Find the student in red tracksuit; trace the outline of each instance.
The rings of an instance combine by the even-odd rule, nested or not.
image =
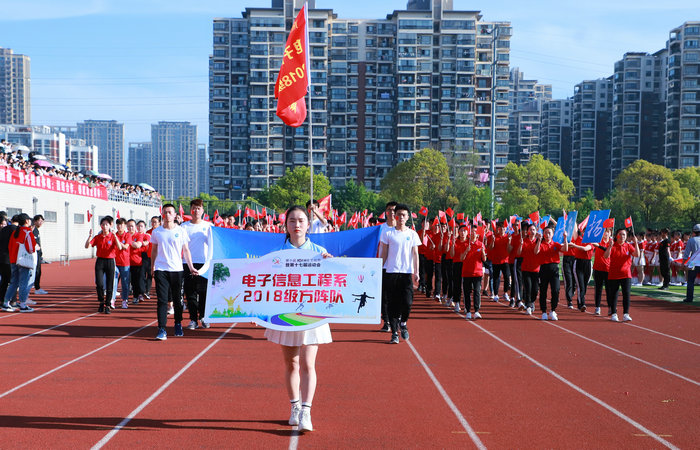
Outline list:
[[[608,228],[604,232],[601,242],[597,244],[592,244],[595,249],[593,268],[593,273],[595,289],[594,293],[595,311],[595,315],[600,315],[600,308],[602,297],[603,288],[606,287],[610,262],[609,258],[605,258],[605,252],[612,243],[611,239],[612,229]],[[608,304],[609,312],[611,307],[609,303]]]
[[[510,307],[515,307],[515,301],[509,297],[508,293],[510,286],[511,273],[508,261],[511,248],[511,236],[506,234],[504,224],[498,221],[495,235],[492,236],[489,242],[488,254],[492,264],[492,272],[491,276],[493,288],[493,299],[497,302],[500,300],[498,294],[501,274],[503,275],[503,289],[505,302],[509,302]]]
[[[511,279],[511,287],[510,298],[514,300],[520,311],[525,309],[522,299],[522,259],[518,254],[522,240],[526,231],[521,231],[520,223],[519,221],[514,224],[514,232],[511,237],[511,248],[508,261],[510,267]]]
[[[543,232],[543,237],[535,247],[534,253],[539,257],[540,266],[539,275],[539,287],[540,291],[539,295],[540,307],[542,314],[541,320],[558,320],[556,309],[558,305],[560,286],[559,274],[560,252],[568,250],[568,243],[566,237],[566,232],[564,232],[564,245],[558,243],[553,241],[553,227],[546,227]],[[547,295],[548,285],[551,293],[551,311],[547,316]]]
[[[482,317],[479,311],[481,304],[481,285],[483,274],[483,264],[486,260],[486,254],[485,247],[478,237],[476,227],[472,227],[469,240],[464,251],[459,258],[463,262],[462,269],[463,288],[464,292],[466,317],[467,321],[472,318],[471,310],[472,296],[474,305],[474,319],[478,319]]]
[[[577,294],[577,306],[580,311],[585,312],[586,310],[585,298],[589,281],[591,277],[591,262],[595,248],[589,244],[582,244],[583,237],[582,233],[579,233],[575,239],[569,245],[569,252],[575,257],[574,272],[576,278]]]
[[[98,311],[106,314],[110,314],[110,301],[113,297],[115,288],[114,284],[115,262],[116,252],[125,248],[111,230],[113,219],[111,216],[105,216],[100,221],[101,232],[97,235],[93,237],[93,232],[91,228],[88,237],[85,243],[85,248],[96,247],[95,280],[98,300],[99,304]],[[106,291],[107,295],[105,300],[105,287],[102,280],[106,280]]]
[[[133,301],[134,304],[138,304],[143,295],[144,283],[142,282],[144,275],[142,269],[143,236],[137,231],[137,224],[135,220],[131,219],[127,221],[127,232],[131,235],[132,243],[129,250],[130,252],[129,256],[131,289]]]
[[[455,234],[450,249],[450,253],[453,259],[453,265],[455,281],[454,286],[454,303],[455,301],[454,311],[458,313],[460,312],[460,304],[462,296],[462,279],[463,261],[461,258],[465,252],[469,242],[469,228],[465,225],[461,225]],[[465,306],[467,303],[465,299]]]
[[[611,319],[614,322],[619,322],[617,311],[617,296],[618,290],[622,290],[623,304],[623,321],[630,321],[632,320],[629,314],[630,306],[631,270],[632,257],[638,257],[640,252],[636,236],[634,236],[634,245],[627,242],[627,229],[618,229],[615,235],[616,237],[614,244],[609,246],[605,252],[604,256],[610,260],[606,292],[609,304],[612,312]]]
[[[18,226],[10,236],[8,248],[11,270],[11,278],[3,300],[2,310],[6,312],[14,312],[17,310],[9,304],[10,302],[17,293],[20,306],[19,307],[19,312],[31,312],[35,311],[25,303],[27,303],[30,288],[29,283],[31,268],[18,264],[18,255],[20,247],[24,246],[24,250],[30,254],[35,253],[37,245],[31,226],[32,220],[27,214],[23,213],[18,215]]]
[[[522,259],[523,302],[525,307],[526,314],[531,315],[534,310],[534,302],[537,297],[539,283],[540,259],[534,251],[538,248],[541,240],[541,235],[537,234],[535,224],[529,223],[524,227],[527,231],[527,236],[522,239],[519,247],[518,254]]]

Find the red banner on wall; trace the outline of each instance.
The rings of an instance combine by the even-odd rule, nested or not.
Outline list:
[[[9,167],[0,167],[0,183],[4,183],[41,189],[57,192],[106,200],[108,199],[107,190],[104,186],[99,186],[91,187],[86,184],[70,180],[65,180],[54,177],[46,176],[38,176],[33,173],[28,174],[25,172]]]

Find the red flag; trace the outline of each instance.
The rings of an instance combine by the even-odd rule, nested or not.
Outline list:
[[[603,227],[606,228],[614,228],[615,219],[613,218],[607,218],[603,223]]]
[[[539,228],[544,230],[548,225],[548,221],[542,221],[539,226]]]
[[[496,220],[492,220],[491,223],[492,226],[492,230],[496,230],[497,226],[497,222]]]
[[[507,228],[509,225],[508,220],[504,220],[503,225],[504,228]]]
[[[339,220],[340,224],[345,224],[347,219],[347,218],[345,210],[342,215],[339,216]]]
[[[411,215],[411,216],[413,219],[417,219],[418,215],[417,217],[417,214],[412,212]]]
[[[248,217],[250,217],[255,219],[257,218],[257,214],[251,209],[247,206],[246,205],[245,211],[243,217],[244,219]]]
[[[385,219],[385,215],[384,211],[381,215],[380,213],[379,219]]]
[[[446,224],[447,222],[446,216],[445,212],[441,211],[439,211],[440,224],[441,223]]]
[[[90,222],[93,216],[91,212],[89,211],[91,210],[87,210],[87,221]]]
[[[279,216],[279,221],[283,223],[285,223],[286,215],[286,213],[280,213]]]
[[[464,217],[464,213],[458,213],[456,217],[458,221],[464,221],[465,215]]]
[[[310,83],[309,68],[308,36],[307,21],[307,10],[305,5],[300,11],[296,18],[286,43],[283,55],[283,61],[279,71],[274,93],[278,101],[276,113],[285,124],[294,127],[300,126],[306,118],[306,108],[305,97]]]
[[[448,224],[450,228],[455,228],[456,226],[456,222],[454,218],[452,218],[449,223],[450,224]]]
[[[239,217],[241,212],[241,211],[239,208],[234,215],[234,217]]]
[[[419,211],[419,215],[420,214],[427,217],[428,213],[428,208],[424,206],[422,206]]]
[[[448,215],[452,218],[453,216],[454,218],[454,211],[450,208],[448,207],[445,212]]]
[[[116,217],[118,220],[120,217],[120,212],[121,211],[117,210]]]
[[[181,204],[179,204],[179,214],[181,218],[184,217],[185,213],[184,215],[184,210]]]
[[[319,211],[323,213],[327,213],[331,211],[332,211],[331,200],[331,194],[328,195],[318,200],[319,204]]]
[[[264,218],[268,217],[267,216],[267,214],[266,207],[263,207],[261,211],[260,216],[262,216]]]
[[[534,224],[538,225],[540,221],[539,211],[535,211],[529,215],[529,217],[532,221]]]
[[[434,221],[432,225],[432,226],[439,225],[439,221],[438,217],[435,217]]]
[[[517,217],[515,215],[511,215],[513,216],[510,216],[510,225],[515,224]]]
[[[210,216],[208,214],[204,214],[203,216],[203,220],[206,221],[210,221]]]
[[[624,224],[626,228],[632,228],[633,226],[633,224],[631,216],[626,219],[625,218]]]
[[[590,217],[590,213],[578,226],[578,228],[581,232],[586,227]]]
[[[482,220],[482,216],[481,212],[478,212],[475,218],[476,223],[478,226],[478,222],[481,222]]]

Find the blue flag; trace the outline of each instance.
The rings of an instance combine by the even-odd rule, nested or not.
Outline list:
[[[563,245],[564,240],[563,235],[567,222],[562,215],[557,220],[557,224],[553,236],[553,241]]]
[[[566,223],[565,229],[567,233],[567,242],[571,242],[572,237],[574,230],[576,226],[577,215],[577,211],[573,211],[568,213]]]
[[[604,221],[608,219],[611,210],[605,210],[591,211],[588,223],[585,230],[582,243],[597,243],[601,241],[605,229],[603,225]]]

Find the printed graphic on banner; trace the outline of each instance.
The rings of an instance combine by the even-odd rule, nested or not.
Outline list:
[[[319,253],[303,250],[280,250],[255,259],[226,259],[213,261],[213,273],[208,282],[206,311],[204,315],[205,321],[214,323],[253,322],[268,328],[285,331],[300,331],[317,327],[326,323],[346,323],[379,324],[381,315],[381,294],[382,260],[378,258],[323,258]]]
[[[553,241],[563,245],[564,239],[563,235],[567,224],[567,220],[562,216],[557,219],[557,223],[553,235]],[[567,230],[567,232],[567,238],[569,235]]]
[[[17,170],[11,167],[0,167],[0,183],[6,183],[15,185],[32,187],[51,191],[88,197],[106,200],[108,199],[106,187],[102,186],[98,186],[90,187],[90,185],[71,180],[64,180],[52,177],[36,175],[32,172],[28,174],[21,170]]]
[[[567,234],[567,242],[571,242],[572,237],[574,230],[576,226],[577,215],[577,211],[572,211],[567,214],[566,223],[565,229]],[[560,242],[563,243],[563,240]]]
[[[610,217],[610,209],[605,210],[591,211],[588,223],[585,230],[582,243],[599,243],[602,239],[605,228],[603,223]]]

